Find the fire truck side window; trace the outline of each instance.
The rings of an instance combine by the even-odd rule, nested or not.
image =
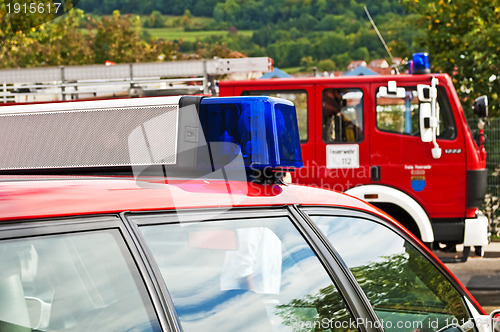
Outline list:
[[[343,216],[319,215],[312,215],[311,218],[328,239],[343,259],[367,296],[376,313],[387,329],[407,332],[420,330],[425,331],[437,331],[447,325],[454,323],[465,324],[470,318],[461,296],[448,279],[422,254],[410,243],[394,231],[372,220]]]
[[[0,331],[126,331],[136,330],[153,332],[161,329],[156,320],[144,286],[140,285],[138,272],[131,273],[135,267],[134,263],[128,258],[125,244],[121,244],[121,237],[116,229],[72,234],[64,234],[5,240],[0,241]]]
[[[363,94],[361,89],[339,89],[329,88],[322,91],[322,130],[323,142],[328,143],[359,142],[363,140]]]
[[[264,90],[260,91],[245,91],[241,94],[244,96],[262,96],[262,95],[279,98],[285,99],[293,102],[296,108],[299,133],[301,143],[307,142],[308,138],[308,96],[306,90],[290,90],[274,91],[276,90],[269,91]]]
[[[416,87],[405,87],[406,91],[406,95],[405,99],[397,98],[381,98],[377,92],[376,120],[378,129],[385,131],[406,135],[416,136],[420,136],[419,121],[419,101],[417,97],[417,91]],[[445,91],[443,87],[438,86],[438,109],[439,117],[438,138],[451,140],[456,137],[456,128],[450,104]]]

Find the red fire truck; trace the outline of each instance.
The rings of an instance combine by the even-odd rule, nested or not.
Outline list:
[[[439,248],[455,248],[456,244],[464,244],[464,260],[473,245],[477,255],[483,255],[482,246],[488,244],[488,219],[478,211],[487,187],[486,153],[481,136],[476,143],[470,131],[461,105],[451,80],[447,74],[430,74],[427,53],[414,55],[412,74],[399,75],[323,77],[229,81],[219,82],[219,96],[258,95],[272,95],[293,101],[297,109],[304,167],[293,175],[293,182],[317,186],[345,192],[369,201],[397,219],[424,242]],[[479,116],[481,125],[487,116],[487,97],[478,97],[474,105],[474,112]]]

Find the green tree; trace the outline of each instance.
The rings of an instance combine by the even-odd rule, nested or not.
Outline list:
[[[314,64],[314,60],[313,60],[312,56],[305,56],[307,57],[303,57],[300,62],[301,71],[306,72],[310,71]]]
[[[296,22],[296,26],[299,30],[306,31],[312,30],[318,23],[318,21],[315,17],[311,15],[306,13],[301,15]]]
[[[334,62],[330,59],[326,59],[319,61],[319,62],[317,67],[319,72],[329,71],[333,71],[334,70],[336,66]]]
[[[499,99],[500,83],[499,71],[500,67],[500,0],[479,0],[475,1],[463,0],[447,1],[421,0],[417,2],[412,0],[402,0],[408,9],[418,14],[417,24],[425,31],[424,37],[419,40],[419,44],[431,54],[431,62],[435,71],[444,72],[450,74],[463,102],[469,105],[475,97],[484,94],[488,95],[492,113],[496,116],[500,115]]]
[[[326,59],[330,58],[333,54],[340,54],[348,51],[352,48],[344,33],[342,32],[326,32],[321,34],[321,35],[318,39],[314,44],[314,55],[319,59]]]
[[[153,28],[159,28],[164,27],[165,23],[165,20],[163,16],[159,11],[155,10],[154,9],[144,23],[145,28],[146,27]]]
[[[279,63],[280,66],[287,67],[291,67],[300,66],[301,60],[304,56],[310,55],[308,53],[311,48],[310,41],[304,38],[298,39],[300,40],[281,43],[278,44],[284,49],[284,56]]]
[[[369,52],[367,48],[365,47],[361,47],[357,49],[356,50],[353,55],[355,59],[360,60],[368,60],[369,56]]]
[[[416,14],[411,14],[402,19],[401,15],[394,13],[385,13],[387,14],[379,15],[375,20],[379,30],[380,30],[387,42],[389,48],[393,56],[405,58],[413,53],[421,51],[421,47],[417,45],[415,39],[419,39],[423,32],[422,29],[416,29],[413,24]],[[383,50],[379,48],[381,51],[380,57],[386,57],[387,53]],[[374,32],[372,38],[378,40]]]
[[[237,23],[241,14],[241,7],[238,1],[232,0],[227,0],[227,1],[219,3],[215,6],[214,13],[214,18],[218,21],[225,21],[235,26],[240,27]]]
[[[92,20],[92,27],[95,31],[93,38],[92,48],[95,53],[95,63],[103,63],[107,60],[118,63],[129,62],[170,61],[177,56],[179,45],[171,41],[153,39],[148,42],[142,38],[142,31],[139,16],[121,15],[119,11],[114,11],[112,15],[103,17],[101,21],[96,20]]]
[[[184,29],[188,29],[190,27],[191,23],[192,16],[191,12],[187,9],[186,9],[183,16],[182,15],[181,21],[181,25],[182,25]]]
[[[325,31],[337,29],[340,25],[341,20],[342,22],[342,17],[337,15],[327,14],[322,17],[316,27],[317,30]]]
[[[37,2],[33,2],[28,0],[22,0],[12,1],[0,1],[0,42],[13,37],[18,33],[28,33],[39,26],[57,18],[65,14],[73,9],[74,0],[67,0],[59,1],[57,6],[49,0],[42,0]]]
[[[89,45],[93,43],[93,36],[84,34],[79,28],[84,18],[83,10],[74,9],[55,21],[44,24],[36,28],[32,28],[27,31],[17,31],[8,35],[4,35],[4,39],[0,47],[0,67],[6,68],[25,67],[34,67],[46,65],[50,66],[63,65],[90,64],[94,62],[94,54]]]
[[[139,16],[133,17],[128,15],[122,16],[116,9],[111,16],[103,17],[101,21],[93,20],[94,29],[96,30],[95,35],[95,40],[93,47],[95,55],[95,59],[97,63],[103,63],[107,60],[115,62],[139,62],[144,60],[146,56],[145,42],[141,38],[140,33],[141,29]]]
[[[192,10],[191,10],[194,15],[198,16],[202,16],[211,17],[213,13],[214,8],[217,3],[217,0],[199,0],[194,3]]]

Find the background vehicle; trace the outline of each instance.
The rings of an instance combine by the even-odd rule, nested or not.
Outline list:
[[[482,255],[482,246],[488,244],[488,219],[477,211],[486,193],[486,153],[482,141],[476,142],[472,136],[450,77],[445,74],[429,74],[427,58],[416,57],[413,75],[359,76],[345,76],[329,78],[308,78],[220,81],[220,96],[256,95],[268,95],[282,97],[293,101],[297,108],[304,168],[294,174],[293,181],[297,183],[320,186],[346,192],[370,202],[397,219],[425,243],[446,243],[453,248],[455,244],[463,243],[466,247],[464,259],[468,258],[469,246],[475,246],[477,254]],[[478,98],[475,109],[481,119],[487,116],[487,100],[483,97]]]
[[[361,200],[333,191],[281,183],[282,172],[302,166],[294,106],[290,102],[266,97],[200,98],[171,97],[18,106],[0,108],[0,123],[12,140],[2,158],[0,182],[0,325],[1,331],[108,331],[112,330],[157,331],[234,330],[257,331],[333,330],[338,331],[411,331],[418,329],[453,331],[450,326],[460,326],[468,330],[487,331],[487,318],[475,300],[426,247],[391,218]],[[14,135],[25,135],[25,141],[18,140]]]

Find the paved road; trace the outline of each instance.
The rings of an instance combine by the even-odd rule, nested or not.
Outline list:
[[[471,255],[466,263],[445,263],[448,268],[468,289],[488,313],[495,309],[500,309],[500,242],[489,244],[485,249],[485,257],[477,257],[471,251]],[[460,252],[456,254],[460,255]]]

